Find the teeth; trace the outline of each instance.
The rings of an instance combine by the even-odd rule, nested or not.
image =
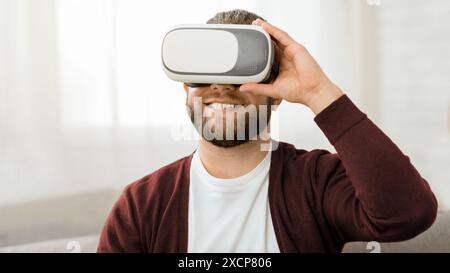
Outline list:
[[[207,106],[210,108],[216,110],[233,109],[237,109],[243,107],[242,105],[236,104],[230,104],[216,103],[212,103]]]

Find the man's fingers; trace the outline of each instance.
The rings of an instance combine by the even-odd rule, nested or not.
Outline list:
[[[286,33],[286,32],[260,19],[257,19],[252,23],[260,26],[272,36],[277,40],[281,48],[283,49],[291,44],[296,42]]]
[[[264,84],[252,83],[248,83],[240,86],[239,90],[242,92],[250,92],[256,95],[261,95],[273,97],[277,98],[278,97],[276,93],[273,88],[273,84]]]

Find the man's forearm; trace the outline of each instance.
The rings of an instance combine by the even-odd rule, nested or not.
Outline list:
[[[334,146],[345,169],[345,173],[353,187],[355,196],[360,204],[371,224],[378,227],[380,231],[387,232],[383,235],[387,238],[400,238],[419,232],[430,225],[436,216],[437,204],[436,200],[428,185],[410,162],[408,157],[403,154],[396,145],[351,102],[346,95],[333,102],[314,119],[330,141]],[[348,210],[356,209],[352,205],[348,204]]]

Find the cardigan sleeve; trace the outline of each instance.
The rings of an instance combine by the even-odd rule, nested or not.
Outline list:
[[[376,240],[381,242],[406,240],[419,234],[431,226],[435,219],[437,212],[437,202],[429,186],[414,167],[409,160],[391,140],[354,105],[348,97],[344,95],[338,99],[316,116],[315,121],[336,150],[337,154],[324,153],[316,161],[314,172],[315,183],[319,184],[323,212],[332,230],[343,242]]]
[[[131,185],[126,187],[114,206],[108,217],[101,233],[97,250],[98,253],[119,253],[130,252],[135,253],[140,252],[144,252],[142,247],[137,221],[137,217],[136,208],[134,202],[133,195],[130,189]]]

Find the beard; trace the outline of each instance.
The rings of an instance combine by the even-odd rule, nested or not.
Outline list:
[[[186,103],[189,116],[192,123],[202,138],[216,146],[224,148],[231,148],[248,142],[252,140],[260,139],[260,135],[267,132],[271,116],[272,98],[268,96],[266,105],[247,105],[244,110],[232,111],[216,111],[210,116],[204,115],[204,106],[201,102],[193,105]]]

